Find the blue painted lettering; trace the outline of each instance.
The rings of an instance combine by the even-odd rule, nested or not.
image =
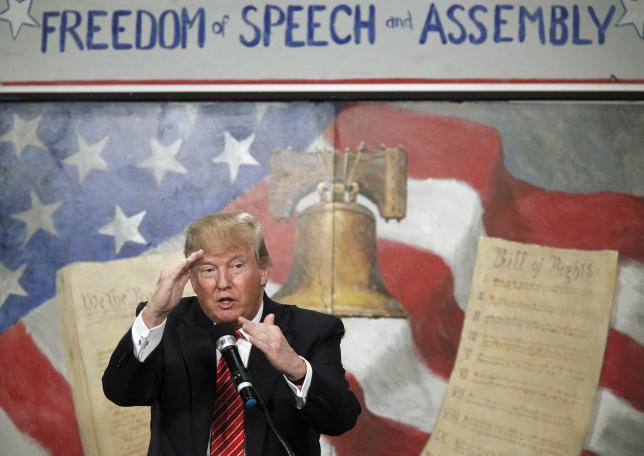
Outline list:
[[[316,12],[321,11],[326,11],[326,5],[311,5],[308,9],[308,23],[309,25],[307,33],[307,46],[328,46],[328,40],[317,40],[315,36],[315,31],[320,28],[322,24],[315,19]]]
[[[248,16],[250,12],[257,13],[257,7],[250,5],[248,5],[243,8],[241,13],[242,19],[244,23],[252,28],[253,33],[253,37],[249,39],[244,35],[240,33],[239,39],[242,44],[247,47],[254,47],[258,45],[260,41],[261,37],[261,28],[256,25],[250,20]]]
[[[107,17],[107,11],[97,10],[89,10],[87,18],[87,25],[86,44],[88,50],[98,50],[107,49],[108,47],[107,43],[95,43],[94,41],[95,35],[101,31],[102,27],[95,23],[95,17]]]
[[[111,28],[112,34],[112,41],[114,49],[119,50],[127,50],[132,48],[132,43],[125,43],[121,41],[121,35],[126,31],[125,27],[121,25],[120,21],[122,17],[131,16],[131,11],[127,10],[117,10],[113,12],[112,20],[112,24]]]
[[[60,47],[59,45],[60,52],[65,52],[67,34],[71,35],[79,50],[83,50],[84,48],[82,41],[75,29],[80,25],[82,19],[79,12],[70,10],[63,10],[61,18]],[[69,18],[73,17],[73,25],[69,25]]]
[[[162,48],[169,49],[174,49],[180,44],[180,27],[178,14],[173,10],[165,10],[161,15],[159,19],[159,43]],[[171,34],[173,40],[169,41],[166,38],[166,33]]]
[[[428,12],[421,34],[419,42],[421,44],[425,44],[427,41],[427,35],[431,32],[438,32],[442,43],[444,44],[448,43],[446,37],[438,11],[434,3],[432,3]]]
[[[609,10],[606,16],[601,22],[592,6],[588,6],[588,11],[590,15],[593,22],[597,28],[598,36],[598,44],[605,44],[605,33],[611,21],[616,9],[613,4]]]
[[[548,6],[518,5],[509,1],[469,3],[458,0],[452,2],[430,2],[418,39],[420,45],[471,45],[533,42],[554,47],[604,45],[607,33],[615,18],[618,7],[609,4],[604,11],[600,6],[589,6],[562,2]],[[206,40],[206,8],[189,9],[185,7],[154,12],[141,9],[43,11],[40,48],[42,53],[52,52],[52,42],[59,52],[115,50],[187,49],[190,45],[204,48]],[[326,47],[330,45],[371,44],[376,43],[376,6],[372,4],[351,4],[299,3],[287,4],[277,2],[261,5],[246,5],[241,10],[241,30],[238,41],[246,47],[281,45],[287,48]],[[413,28],[411,11],[405,16],[389,16],[382,24],[390,29]]]
[[[529,12],[525,6],[521,6],[519,10],[519,29],[518,36],[519,42],[524,42],[526,39],[526,20],[532,22],[532,23],[537,22],[538,26],[539,40],[542,45],[545,44],[545,26],[542,7],[538,7],[534,13]]]
[[[375,5],[369,5],[369,11],[367,20],[362,20],[362,9],[360,5],[357,5],[355,13],[354,32],[356,45],[361,43],[361,30],[366,29],[368,33],[368,39],[370,44],[374,44],[375,40],[376,28],[375,20],[376,22]]]
[[[481,5],[474,5],[469,11],[468,16],[476,26],[479,32],[479,37],[469,33],[468,38],[471,43],[477,45],[485,42],[487,38],[487,30],[484,24],[477,17],[477,13],[481,13],[485,14],[488,10],[485,6]]]
[[[604,16],[600,15],[593,6],[566,5],[556,4],[547,9],[541,6],[533,7],[508,3],[494,3],[494,8],[489,8],[483,4],[476,4],[465,6],[460,3],[451,3],[446,6],[438,2],[430,2],[419,37],[419,44],[427,44],[460,45],[467,43],[478,45],[488,42],[499,44],[514,42],[524,43],[530,39],[537,40],[542,45],[563,46],[567,45],[584,46],[595,44],[604,45],[606,37],[606,33],[614,18],[616,7],[611,5]],[[581,28],[592,22],[597,34]],[[389,22],[390,18],[386,24],[388,28],[396,28]]]
[[[337,5],[331,12],[330,32],[332,40],[337,44],[343,45],[349,43],[351,40],[351,36],[352,35],[348,34],[341,38],[337,33],[336,28],[338,14],[342,12],[350,17],[352,14],[352,10],[346,5]]]
[[[511,42],[514,40],[510,37],[502,35],[502,31],[503,27],[508,23],[507,19],[503,17],[503,11],[514,10],[514,5],[500,4],[495,6],[494,21],[494,42],[498,43],[503,42]]]
[[[299,21],[295,20],[295,13],[303,11],[305,9],[299,5],[289,5],[287,9],[287,18],[285,38],[285,43],[287,47],[304,47],[306,43],[302,40],[293,40],[293,34],[294,30],[301,27]]]
[[[385,22],[385,26],[390,29],[407,28],[413,31],[413,20],[411,12],[408,9],[406,17],[390,16]]]
[[[203,48],[205,41],[205,12],[204,8],[199,8],[193,17],[190,17],[187,8],[183,7],[181,11],[181,45],[183,49],[187,48],[188,33],[196,23],[197,29],[197,45],[199,48]]]
[[[268,47],[277,40],[276,33],[282,33],[284,46],[292,48],[328,46],[331,41],[342,46],[350,42],[360,45],[366,32],[368,43],[374,44],[376,39],[376,9],[374,5],[369,5],[365,12],[362,5],[356,5],[353,9],[347,5],[337,5],[329,11],[327,6],[323,4],[311,4],[306,6],[296,5],[291,5],[284,7],[274,4],[265,4],[263,11],[252,5],[245,6],[241,12],[241,18],[243,23],[251,29],[242,31],[239,36],[239,42],[246,47],[255,47],[260,45]],[[326,13],[325,18],[329,21],[321,20],[322,13]],[[323,24],[328,24],[328,31],[324,29]],[[353,33],[345,31],[351,27]]]
[[[268,4],[266,7],[264,17],[264,35],[263,44],[266,48],[270,45],[271,31],[273,27],[279,26],[285,22],[285,14],[279,6],[275,5]],[[275,12],[277,15],[277,19],[272,19]]]
[[[146,10],[127,10],[121,9],[112,11],[92,10],[81,12],[74,10],[65,10],[61,12],[47,11],[43,12],[43,23],[41,41],[41,53],[49,52],[49,40],[58,38],[58,48],[61,53],[66,52],[70,46],[75,45],[74,49],[92,51],[109,49],[120,50],[128,50],[132,49],[143,50],[152,49],[158,46],[165,49],[187,48],[189,42],[195,42],[199,48],[204,47],[206,35],[205,8],[199,8],[192,14],[186,7],[179,10],[168,9],[156,15]],[[133,37],[133,41],[128,41],[127,37]]]
[[[577,45],[588,45],[592,44],[592,40],[585,38],[581,37],[581,31],[579,9],[578,5],[573,5],[573,25],[572,29],[573,43]]]
[[[156,46],[157,38],[157,22],[153,14],[145,10],[137,10],[136,31],[136,36],[135,45],[137,49],[146,50],[154,48]],[[146,36],[145,32],[147,32],[147,44],[144,40],[145,36]],[[146,21],[148,25],[146,29]]]
[[[566,21],[568,17],[568,10],[564,6],[558,5],[553,5],[551,9],[550,43],[556,46],[561,46],[566,44],[568,37],[568,27]]]
[[[65,48],[67,43],[67,34],[71,35],[72,38],[81,51],[84,49],[83,42],[76,32],[76,28],[81,24],[81,14],[77,11],[64,10],[60,20],[60,37],[59,46],[60,52],[65,52]],[[69,21],[70,15],[74,21],[73,25],[69,25]]]
[[[448,18],[456,25],[459,30],[460,34],[459,35],[455,35],[451,32],[448,33],[448,38],[451,43],[456,44],[460,44],[464,42],[467,38],[467,34],[466,29],[461,20],[456,17],[456,11],[465,11],[465,8],[461,4],[456,4],[447,9],[447,14]]]
[[[43,15],[43,19],[42,21],[43,25],[43,29],[41,39],[41,53],[46,53],[47,51],[48,38],[49,34],[54,33],[57,29],[53,26],[49,25],[49,18],[56,18],[60,16],[60,13],[56,11],[46,11]]]

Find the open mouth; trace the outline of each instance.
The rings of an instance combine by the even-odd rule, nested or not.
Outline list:
[[[235,301],[233,298],[229,297],[223,297],[217,300],[217,302],[221,308],[228,308],[232,307]]]

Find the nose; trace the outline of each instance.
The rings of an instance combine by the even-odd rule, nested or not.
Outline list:
[[[225,269],[223,272],[218,275],[217,286],[218,289],[223,290],[230,288],[231,280],[229,274],[231,273]]]

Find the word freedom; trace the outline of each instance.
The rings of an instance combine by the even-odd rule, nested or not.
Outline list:
[[[199,8],[192,16],[185,7],[180,11],[166,10],[157,15],[145,10],[117,10],[109,12],[104,10],[90,10],[83,13],[75,10],[53,11],[44,11],[42,25],[41,53],[47,53],[50,35],[58,35],[58,48],[60,52],[65,52],[70,44],[75,45],[78,50],[128,50],[132,49],[147,50],[158,47],[166,49],[186,48],[188,44],[188,37],[191,32],[195,34],[198,47],[203,47],[205,42],[205,9]]]

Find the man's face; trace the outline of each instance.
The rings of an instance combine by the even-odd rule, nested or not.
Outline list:
[[[202,309],[209,318],[216,322],[226,322],[236,325],[239,315],[251,320],[255,316],[261,304],[263,288],[266,284],[268,276],[268,268],[259,268],[254,251],[249,247],[233,247],[222,251],[218,249],[207,249],[200,262],[191,269],[190,278],[192,286],[197,296]]]

